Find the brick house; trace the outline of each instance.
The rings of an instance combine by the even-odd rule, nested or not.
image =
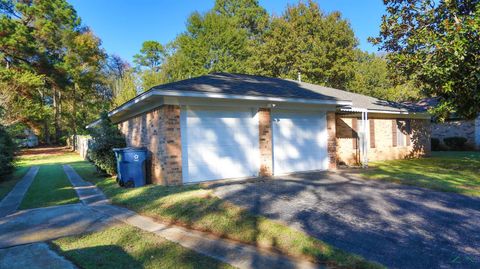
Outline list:
[[[175,185],[220,179],[279,175],[297,172],[335,169],[338,164],[367,164],[369,160],[395,159],[428,155],[430,151],[430,117],[427,113],[416,111],[397,103],[393,103],[362,95],[297,81],[239,74],[216,73],[154,87],[108,113],[125,136],[128,146],[147,148],[151,155],[151,181],[156,184]]]

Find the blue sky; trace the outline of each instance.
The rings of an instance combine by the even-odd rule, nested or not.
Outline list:
[[[144,40],[156,40],[164,44],[174,39],[177,35],[185,30],[185,23],[189,15],[195,11],[205,12],[214,6],[214,0],[137,0],[133,1],[121,0],[68,0],[76,9],[84,24],[90,27],[102,40],[103,46],[109,54],[116,54],[131,62],[134,54],[138,52]],[[378,34],[381,17],[384,12],[383,0],[317,0],[322,10],[329,12],[338,10],[351,24],[360,43],[360,49],[376,53],[377,49],[367,42],[367,38]],[[288,4],[296,4],[298,0],[259,0],[260,4],[270,13],[280,15]]]

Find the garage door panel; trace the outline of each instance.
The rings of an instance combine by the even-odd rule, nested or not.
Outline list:
[[[292,172],[316,170],[325,170],[328,166],[327,147],[326,117],[325,113],[304,113],[281,112],[273,114],[274,166],[274,173],[278,175]]]
[[[259,154],[258,153],[258,120],[253,112],[249,110],[210,110],[192,109],[185,112],[186,118],[182,131],[185,136],[182,135],[184,162],[183,178],[185,182],[195,182],[209,180],[228,178],[254,176],[258,173]]]

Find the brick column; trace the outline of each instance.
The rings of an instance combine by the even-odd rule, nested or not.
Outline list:
[[[165,185],[182,185],[182,150],[181,139],[180,116],[180,107],[175,105],[163,105],[164,121],[163,131],[164,135],[164,148],[163,165],[162,169],[164,173],[164,181]]]
[[[271,110],[267,108],[262,108],[258,110],[259,126],[259,141],[260,163],[260,167],[259,176],[266,177],[273,175],[273,171],[272,146],[273,148],[272,141],[271,114]]]
[[[329,162],[329,169],[336,169],[337,167],[337,161],[336,140],[336,113],[334,112],[327,112],[327,132],[328,138],[327,143],[327,147]]]

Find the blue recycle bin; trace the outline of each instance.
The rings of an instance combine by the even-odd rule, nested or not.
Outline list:
[[[120,186],[129,187],[140,187],[146,185],[146,164],[148,157],[148,151],[144,148],[134,148],[130,147],[128,148],[117,148],[113,149],[116,157],[117,165],[117,181]]]

